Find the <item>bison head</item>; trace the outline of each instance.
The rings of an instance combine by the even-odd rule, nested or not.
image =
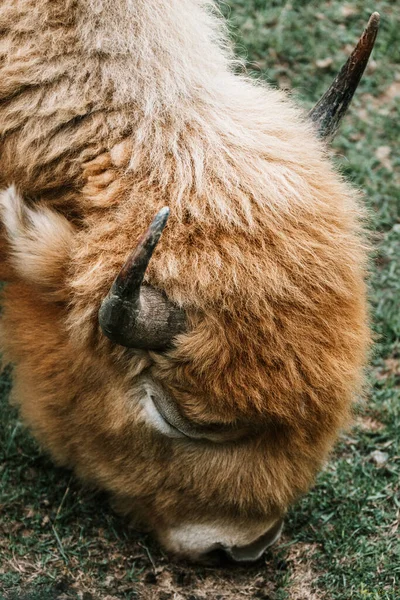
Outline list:
[[[265,91],[265,100],[253,99],[253,111],[239,113],[248,133],[228,114],[206,115],[216,130],[226,118],[232,123],[219,133],[218,152],[207,162],[206,151],[212,152],[212,135],[206,145],[200,119],[173,136],[181,154],[195,160],[203,147],[204,186],[188,192],[183,204],[172,176],[165,185],[132,166],[132,140],[127,139],[84,166],[85,185],[76,200],[76,210],[62,215],[49,206],[48,198],[35,203],[23,199],[13,187],[0,195],[9,269],[4,299],[2,342],[7,357],[15,366],[14,396],[27,423],[60,464],[73,467],[80,477],[112,492],[118,509],[156,533],[163,546],[175,554],[201,560],[220,550],[235,560],[255,560],[279,535],[287,506],[308,488],[349,414],[351,402],[359,387],[369,338],[364,289],[365,245],[360,234],[358,199],[331,168],[311,126],[274,92]],[[355,53],[311,116],[323,138],[332,135],[354,92],[376,35],[377,17],[373,18]],[[161,135],[170,135],[166,121]],[[264,117],[266,102],[272,115]]]

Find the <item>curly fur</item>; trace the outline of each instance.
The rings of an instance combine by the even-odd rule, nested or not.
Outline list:
[[[166,529],[179,523],[224,520],[245,523],[284,514],[289,504],[308,488],[349,415],[353,399],[360,390],[369,337],[365,292],[366,245],[362,233],[358,194],[334,171],[305,116],[281,93],[234,73],[234,63],[222,24],[211,3],[196,0],[5,0],[0,3],[0,117],[1,185],[17,185],[1,195],[3,271],[9,283],[5,291],[2,344],[8,360],[15,364],[14,394],[26,422],[58,462],[74,467],[79,475],[114,493],[126,513],[141,516],[162,540]],[[187,310],[190,326],[169,352],[159,354],[116,347],[98,330],[97,311],[115,275],[158,209],[166,204],[171,208],[171,218],[147,274],[147,281]],[[145,372],[172,394],[185,416],[199,423],[247,423],[253,434],[240,442],[220,445],[165,439],[142,422],[140,410],[140,376]]]

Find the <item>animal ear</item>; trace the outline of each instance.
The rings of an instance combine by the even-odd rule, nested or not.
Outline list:
[[[0,219],[3,224],[6,243],[5,251],[8,256],[8,263],[11,268],[11,278],[16,276],[28,282],[41,287],[46,292],[50,292],[54,299],[60,299],[65,278],[66,266],[74,231],[73,227],[66,218],[43,204],[39,204],[33,208],[29,207],[13,185],[0,193]]]

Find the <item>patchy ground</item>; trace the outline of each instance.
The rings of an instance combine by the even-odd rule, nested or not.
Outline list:
[[[374,309],[377,342],[370,372],[371,388],[369,398],[360,405],[353,430],[344,436],[313,490],[290,513],[282,541],[254,567],[203,568],[172,564],[150,539],[126,528],[126,524],[113,514],[104,495],[82,489],[70,473],[55,468],[20,425],[17,414],[6,402],[12,380],[6,371],[0,382],[0,600],[109,600],[139,598],[145,600],[231,600],[251,598],[270,600],[398,600],[400,596],[400,486],[400,190],[400,155],[398,151],[400,132],[400,6],[396,0],[307,2],[299,0],[233,0],[220,2],[221,10],[229,16],[238,51],[245,57],[250,73],[290,90],[306,108],[311,106],[324,91],[374,9],[382,13],[382,28],[372,63],[334,146],[337,160],[347,177],[366,191],[377,248],[371,282],[371,298]]]

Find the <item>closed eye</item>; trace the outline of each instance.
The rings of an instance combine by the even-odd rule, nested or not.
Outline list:
[[[161,433],[172,438],[185,438],[193,440],[202,440],[218,443],[230,441],[243,437],[247,429],[218,424],[207,424],[203,425],[195,424],[181,414],[174,400],[165,394],[163,389],[152,381],[151,383],[144,385],[147,393],[143,404],[148,421]]]
[[[144,400],[144,407],[146,414],[148,422],[152,425],[161,433],[168,437],[175,438],[182,438],[189,437],[169,422],[168,420],[157,407],[154,401],[154,396],[148,394]]]

